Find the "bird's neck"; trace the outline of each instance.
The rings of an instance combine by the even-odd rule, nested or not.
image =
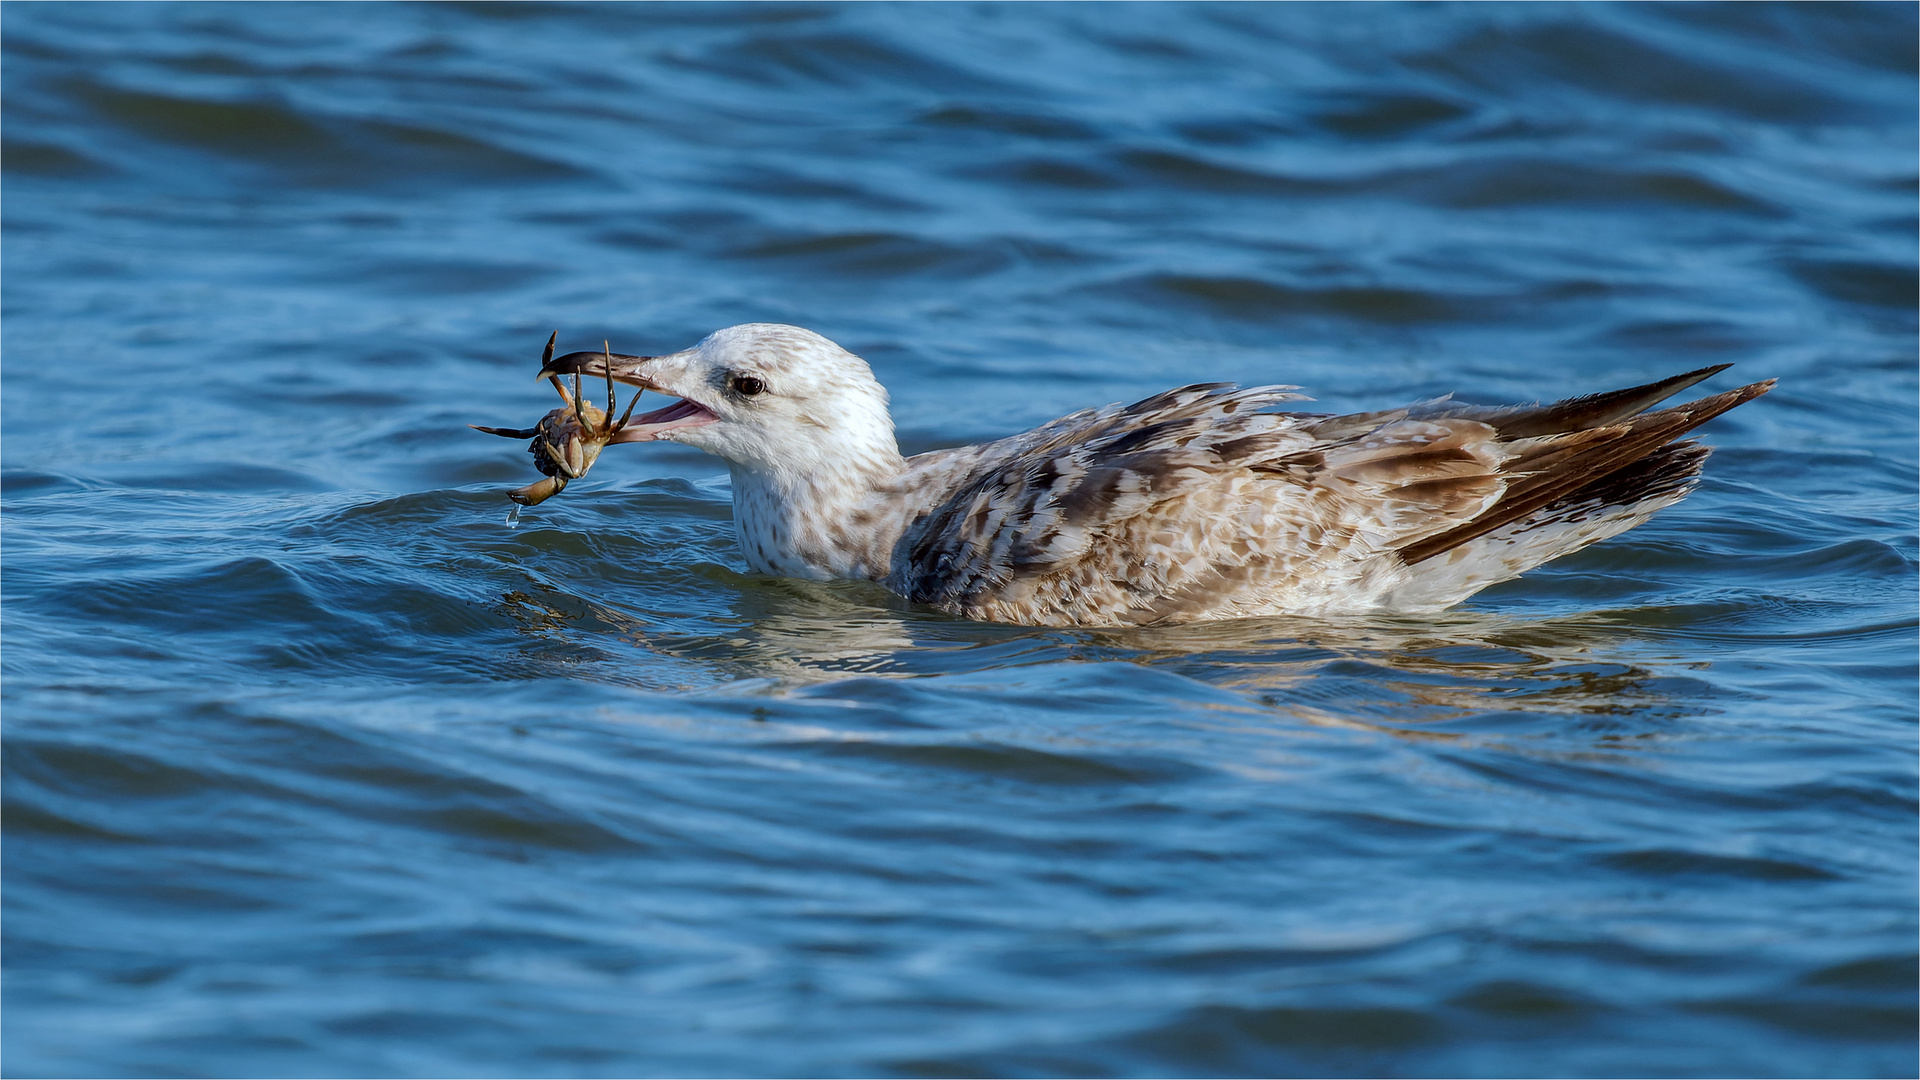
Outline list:
[[[747,564],[758,573],[816,579],[879,579],[887,573],[892,549],[907,524],[891,492],[905,465],[896,448],[889,446],[858,455],[848,455],[811,469],[756,469],[735,464],[731,467],[736,530]]]

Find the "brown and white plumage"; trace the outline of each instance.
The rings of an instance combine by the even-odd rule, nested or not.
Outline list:
[[[862,360],[810,331],[771,323],[718,330],[692,349],[662,357],[610,356],[614,378],[683,398],[673,406],[638,418],[618,441],[673,439],[714,452],[730,463],[741,548],[755,571],[812,578],[864,578],[950,613],[988,621],[1061,626],[1153,625],[1257,615],[1437,610],[1549,560],[1637,525],[1690,491],[1708,450],[1678,438],[1707,420],[1771,389],[1771,380],[1654,412],[1651,407],[1725,367],[1706,368],[1647,386],[1542,406],[1489,408],[1437,401],[1382,412],[1340,416],[1273,410],[1300,397],[1288,386],[1194,385],[1128,405],[1083,411],[1005,440],[902,458],[895,442],[885,393]],[[554,362],[550,370],[601,373],[607,366],[601,353],[575,353]]]

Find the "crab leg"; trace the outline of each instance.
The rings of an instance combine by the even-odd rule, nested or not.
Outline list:
[[[578,417],[578,407],[576,400],[579,390],[579,380],[576,374],[574,381],[575,385],[574,394],[570,396],[558,375],[549,375],[549,381],[567,406],[574,408]],[[543,371],[551,361],[553,351],[557,338],[557,329],[552,334],[543,352],[542,369]],[[584,418],[580,417],[581,421],[584,426]]]
[[[603,339],[603,351],[605,355],[604,370],[608,402],[606,411],[606,415],[610,419],[617,405],[617,400],[611,367],[610,343]]]
[[[643,391],[636,388],[625,410],[617,423],[613,424],[609,433],[615,433],[624,428],[635,406],[640,399]]]
[[[580,474],[579,469],[569,460],[576,448],[574,443],[570,443],[564,448],[557,447],[551,442],[542,440],[539,445],[545,457],[567,478],[578,478]]]
[[[592,426],[587,421],[582,408],[581,375],[576,371],[573,375],[573,395],[572,404],[576,418],[583,430],[592,430]]]
[[[534,437],[540,433],[540,428],[512,429],[469,424],[469,427],[482,432],[515,439],[525,439]]]
[[[566,463],[550,442],[542,440],[536,444],[539,448],[542,456],[555,467],[556,471],[555,475],[565,476],[567,468]]]
[[[610,422],[606,433],[609,438],[623,428],[644,391],[637,388],[624,411],[617,422],[612,421],[612,415],[617,403],[611,369],[610,343],[603,339],[603,353],[605,357],[605,369],[608,393],[608,401],[607,416]]]

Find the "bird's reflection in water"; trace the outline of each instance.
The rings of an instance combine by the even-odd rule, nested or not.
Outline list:
[[[541,655],[565,655],[576,660],[614,659],[615,641],[658,657],[692,662],[710,672],[711,678],[687,680],[683,671],[664,681],[639,679],[657,689],[687,688],[748,677],[795,685],[853,675],[913,674],[900,668],[899,658],[915,651],[916,643],[905,620],[875,601],[887,599],[877,586],[851,583],[820,583],[788,579],[747,579],[745,588],[726,594],[730,603],[699,612],[645,612],[634,606],[592,600],[551,589],[508,593],[497,610],[514,620],[523,634],[539,643],[535,651]],[[632,672],[610,676],[612,682],[635,683]]]
[[[699,615],[648,613],[556,592],[509,594],[503,607],[539,645],[538,657],[567,664],[571,674],[657,689],[693,689],[751,678],[789,689],[851,677],[911,678],[996,672],[1017,679],[1020,672],[1060,663],[1115,662],[1147,666],[1236,694],[1258,709],[1316,725],[1361,726],[1450,738],[1463,728],[1521,734],[1530,722],[1577,729],[1602,741],[1643,736],[1665,719],[1707,709],[1699,681],[1620,658],[1634,631],[1596,614],[1532,619],[1470,609],[1421,618],[1257,619],[1113,630],[1036,629],[971,622],[921,610],[863,584],[743,578],[712,611]],[[673,663],[645,672],[617,662],[615,641]]]
[[[1425,618],[1251,620],[1103,634],[1103,646],[1243,695],[1267,707],[1313,723],[1357,724],[1438,735],[1457,721],[1472,721],[1473,730],[1515,730],[1542,719],[1561,729],[1570,725],[1605,740],[1647,735],[1649,723],[1703,710],[1704,685],[1696,679],[1621,659],[1633,631],[1593,615],[1531,619],[1465,609]]]
[[[793,579],[760,578],[740,592],[733,607],[735,624],[724,637],[683,643],[679,655],[703,655],[752,668],[757,676],[809,682],[849,674],[889,674],[897,665],[896,658],[917,645],[905,621],[882,605],[887,595],[876,586],[865,583],[824,583]]]

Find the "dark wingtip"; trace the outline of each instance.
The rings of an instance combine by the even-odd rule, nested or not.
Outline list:
[[[1619,390],[1572,398],[1535,409],[1528,409],[1489,421],[1508,438],[1524,438],[1601,427],[1632,419],[1668,398],[1733,366],[1728,362],[1683,373],[1651,383]]]
[[[1635,417],[1635,425],[1667,417],[1687,416],[1689,429],[1738,406],[1764,395],[1777,385],[1777,379],[1767,380],[1742,386],[1710,396]]]
[[[1776,380],[1765,380],[1653,412],[1625,413],[1626,424],[1601,426],[1611,428],[1580,447],[1576,441],[1570,451],[1555,451],[1535,460],[1538,470],[1517,476],[1493,509],[1452,530],[1417,540],[1399,552],[1409,566],[1470,541],[1512,521],[1523,520],[1542,507],[1599,482],[1668,446],[1712,419],[1773,389]],[[1596,395],[1596,399],[1643,393],[1651,394],[1674,384],[1661,398],[1729,366],[1721,365],[1613,395]],[[1572,403],[1562,403],[1543,411],[1557,411]]]

